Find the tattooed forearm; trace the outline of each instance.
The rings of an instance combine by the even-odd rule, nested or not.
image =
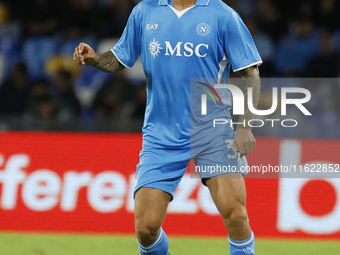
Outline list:
[[[246,122],[246,125],[238,125],[238,128],[242,128],[242,127],[246,126],[246,128],[249,128],[247,124],[249,120],[254,119],[254,114],[249,110],[247,101],[248,95],[248,88],[252,88],[252,100],[254,108],[257,109],[258,104],[260,96],[261,84],[258,67],[254,66],[243,70],[240,73],[242,78],[242,82],[241,88],[244,94],[245,102],[245,111],[244,115],[240,115],[239,122]]]
[[[123,69],[124,67],[117,59],[111,51],[108,51],[102,54],[97,54],[97,55],[96,59],[91,62],[90,65],[94,68],[100,71],[110,73]]]

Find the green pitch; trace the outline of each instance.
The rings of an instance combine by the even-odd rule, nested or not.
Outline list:
[[[3,255],[95,255],[138,255],[136,242],[134,237],[128,236],[112,236],[78,235],[24,234],[10,234],[0,233],[0,254]],[[318,255],[322,254],[333,255],[340,255],[340,242],[291,241],[256,240],[256,254],[261,255]],[[171,255],[220,255],[224,255],[228,254],[228,244],[226,240],[218,239],[204,239],[182,238],[170,237],[170,249]]]

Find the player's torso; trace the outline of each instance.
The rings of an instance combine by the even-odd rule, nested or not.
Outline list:
[[[225,57],[224,36],[221,22],[213,6],[196,6],[185,12],[177,12],[170,6],[153,4],[144,9],[140,24],[141,44],[141,56],[145,73],[148,80],[148,99],[144,127],[145,139],[156,140],[152,137],[158,132],[163,132],[165,140],[170,144],[177,141],[188,143],[190,135],[190,116],[192,112],[190,108],[190,78],[217,78],[223,73],[224,78],[229,73],[223,71],[229,67]]]

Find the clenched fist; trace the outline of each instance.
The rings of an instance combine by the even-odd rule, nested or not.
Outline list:
[[[234,143],[233,145],[235,149],[235,151],[240,153],[241,157],[245,155],[247,155],[253,152],[255,148],[256,141],[251,131],[251,129],[244,129],[240,128],[238,129],[237,130],[234,139]]]

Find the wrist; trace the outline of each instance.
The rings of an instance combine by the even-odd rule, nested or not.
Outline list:
[[[245,127],[241,126],[237,128],[236,127],[236,132],[252,132],[252,128],[250,127]]]
[[[88,60],[88,65],[93,66],[91,67],[98,65],[100,56],[98,55],[100,54],[95,53],[94,58]]]

